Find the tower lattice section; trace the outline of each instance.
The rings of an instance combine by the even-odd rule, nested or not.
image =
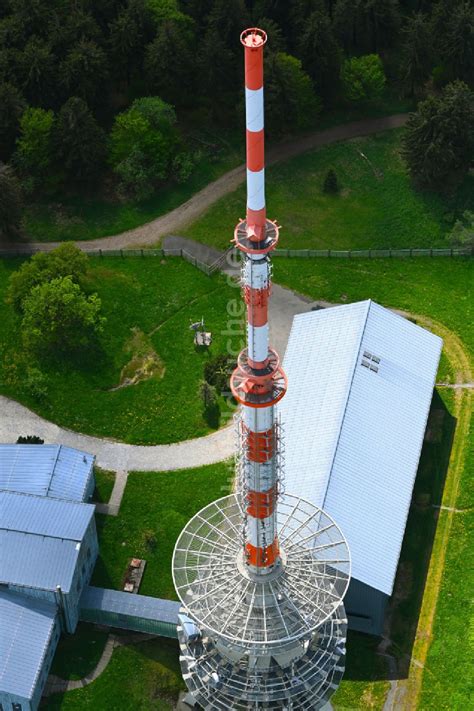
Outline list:
[[[174,584],[183,604],[178,631],[183,677],[196,703],[205,709],[318,709],[324,706],[340,682],[344,669],[346,618],[342,601],[350,579],[349,547],[337,525],[324,511],[301,499],[284,492],[284,453],[282,425],[276,414],[276,406],[287,390],[287,380],[276,351],[269,347],[268,305],[272,287],[270,257],[279,240],[279,225],[266,217],[264,162],[263,50],[267,34],[253,27],[240,35],[245,51],[245,80],[247,140],[247,214],[235,227],[234,241],[242,256],[242,291],[247,309],[247,347],[239,354],[237,367],[231,377],[231,390],[241,409],[236,419],[238,492],[210,504],[190,520],[177,541],[173,559]]]

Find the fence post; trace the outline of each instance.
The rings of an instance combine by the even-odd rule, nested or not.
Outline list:
[[[99,253],[101,258],[103,257],[102,249],[99,249]]]
[[[144,256],[144,252],[142,247],[141,249],[141,254],[142,258]]]
[[[390,247],[389,249],[389,258],[393,257],[392,256],[392,251]]]
[[[123,249],[120,249],[120,253],[122,259],[123,257]]]
[[[372,256],[371,252],[373,251],[370,249],[368,251],[368,257],[371,258]]]
[[[450,252],[450,256],[453,257],[453,247],[451,247]]]
[[[331,251],[329,248],[327,251],[327,256],[328,258],[331,257]]]
[[[352,256],[352,250],[349,250],[348,253],[348,258],[351,258]]]
[[[433,257],[433,248],[430,248],[430,257]]]
[[[412,253],[412,248],[410,248],[409,252],[409,256],[412,257],[413,256]]]

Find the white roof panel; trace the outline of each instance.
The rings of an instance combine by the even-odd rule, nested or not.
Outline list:
[[[366,301],[297,316],[294,321],[284,363],[289,381],[288,393],[279,406],[285,434],[286,490],[290,493],[297,493],[325,509],[340,526],[348,541],[351,553],[353,577],[387,594],[391,594],[427,420],[442,344],[441,339],[398,315],[370,301]],[[361,366],[362,359],[376,370]]]

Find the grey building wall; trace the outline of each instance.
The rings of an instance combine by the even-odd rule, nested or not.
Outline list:
[[[348,590],[344,599],[345,610],[348,617],[349,629],[374,635],[382,636],[383,632],[386,607],[389,597],[384,593],[361,582],[356,579],[352,578],[350,582]]]
[[[74,633],[79,619],[79,602],[83,589],[89,583],[99,550],[95,521],[94,517],[92,517],[81,544],[79,553],[71,584],[70,590],[59,594],[54,590],[49,590],[13,585],[9,585],[8,589],[12,592],[17,592],[32,598],[45,600],[58,606],[60,622],[62,629],[70,633]]]
[[[0,690],[0,711],[31,711],[37,711],[49,673],[58,642],[60,638],[61,630],[58,618],[57,616],[50,636],[47,647],[45,648],[40,670],[34,688],[30,697],[28,698],[16,695]]]

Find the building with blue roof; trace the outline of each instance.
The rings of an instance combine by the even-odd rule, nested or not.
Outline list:
[[[93,505],[0,490],[0,545],[2,552],[0,559],[0,585],[12,592],[17,592],[29,597],[45,600],[59,607],[63,629],[74,633],[78,620],[79,599],[83,589],[90,579],[98,552],[98,546]]]
[[[94,465],[95,457],[85,452],[61,445],[34,445],[0,444],[0,490],[6,490],[66,500],[87,502],[91,499],[95,488]]]
[[[38,707],[54,654],[60,635],[60,624],[56,605],[42,600],[26,600],[22,595],[0,590],[0,660],[0,708],[18,711],[33,711]]]

